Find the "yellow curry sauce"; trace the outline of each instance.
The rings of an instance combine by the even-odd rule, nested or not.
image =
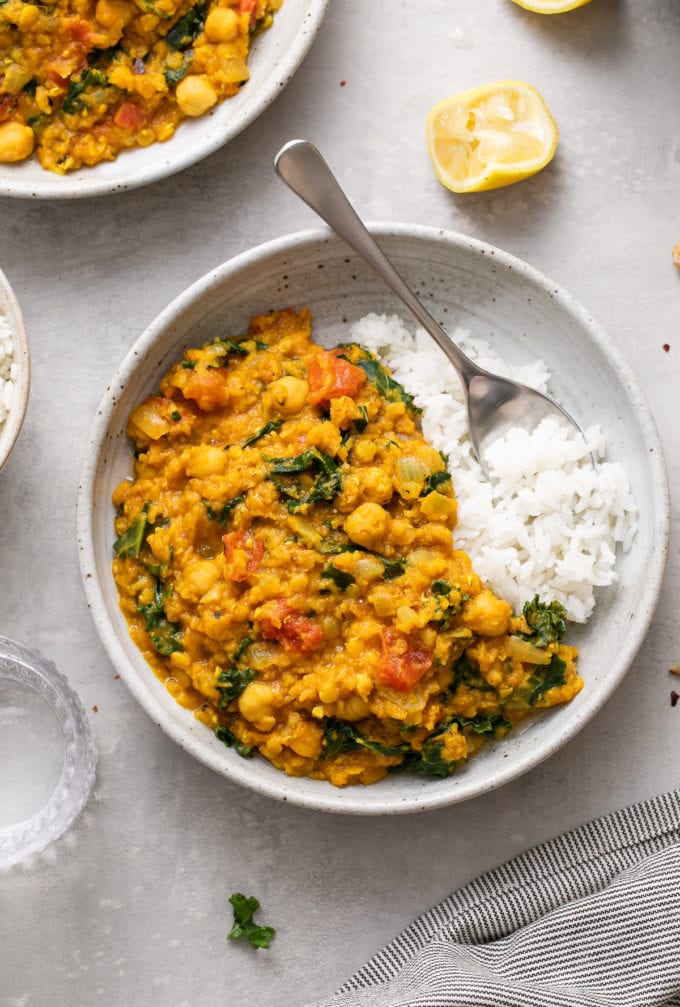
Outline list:
[[[249,334],[189,350],[161,381],[160,392],[133,409],[127,430],[137,449],[134,480],[121,483],[112,497],[117,508],[114,576],[133,640],[174,697],[245,757],[255,750],[289,774],[329,780],[334,784],[372,783],[392,771],[447,776],[489,737],[500,737],[529,711],[569,701],[583,686],[575,667],[576,649],[561,644],[565,615],[560,604],[529,603],[519,618],[478,579],[468,556],[453,543],[457,506],[444,458],[423,439],[413,401],[371,354],[354,344],[327,351],[311,341],[309,313],[287,310],[252,319]]]
[[[202,115],[218,102],[235,94],[248,79],[247,57],[254,32],[269,25],[282,0],[83,0],[61,0],[45,5],[27,0],[0,0],[0,162],[17,162],[29,157],[35,148],[42,167],[60,173],[114,159],[121,150],[169,139],[182,119]]]

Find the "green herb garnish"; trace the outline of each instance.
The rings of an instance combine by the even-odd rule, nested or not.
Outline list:
[[[276,931],[273,927],[256,925],[253,920],[254,913],[260,908],[260,902],[254,897],[246,897],[239,893],[234,893],[229,897],[229,901],[233,908],[234,925],[227,936],[228,941],[243,937],[248,940],[253,948],[269,948]]]

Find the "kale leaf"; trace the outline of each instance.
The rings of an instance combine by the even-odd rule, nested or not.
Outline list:
[[[164,72],[164,77],[169,88],[179,83],[186,75],[193,59],[194,54],[192,49],[187,49],[183,54],[182,63],[177,69],[166,68]]]
[[[299,455],[288,458],[279,458],[269,459],[269,478],[286,499],[285,503],[289,513],[296,513],[306,505],[324,501],[330,501],[341,490],[341,477],[338,464],[326,453],[315,447],[307,449]],[[313,481],[312,487],[307,490],[295,476],[308,472],[312,473]]]
[[[366,748],[376,754],[389,756],[394,755],[405,755],[411,748],[405,744],[390,746],[363,737],[353,723],[329,716],[326,721],[321,753],[319,757],[320,761],[334,757],[345,752],[355,750],[360,747]]]
[[[331,580],[339,590],[343,591],[352,584],[356,582],[355,577],[350,573],[340,570],[331,563],[321,572],[321,578]]]
[[[174,652],[184,650],[181,638],[181,626],[168,620],[165,611],[163,599],[163,590],[161,582],[158,578],[154,576],[154,592],[153,601],[147,605],[138,605],[138,611],[145,617],[146,629],[157,652],[163,656],[168,656]]]
[[[566,684],[566,662],[554,654],[549,664],[544,666],[537,666],[528,683],[531,689],[529,697],[529,702],[533,707],[549,690]]]
[[[107,76],[97,69],[90,68],[80,75],[80,80],[73,77],[70,79],[67,93],[62,103],[61,110],[67,113],[72,113],[76,111],[84,104],[83,93],[89,85],[109,86]]]
[[[179,19],[166,35],[166,41],[173,50],[183,50],[189,47],[203,30],[207,12],[208,5],[204,3],[191,8],[184,16]]]
[[[381,556],[379,558],[383,564],[384,570],[384,576],[385,580],[391,580],[396,579],[404,575],[406,567],[406,559],[401,557],[391,560]]]
[[[241,446],[245,448],[253,444],[260,439],[270,433],[278,431],[282,425],[283,421],[281,420],[269,420],[263,427],[244,441]]]
[[[243,937],[247,939],[253,948],[269,948],[271,941],[274,937],[276,932],[273,927],[256,925],[253,920],[254,913],[260,908],[260,902],[254,897],[246,897],[240,893],[234,893],[229,897],[229,901],[233,908],[234,925],[227,936],[228,941]]]
[[[526,602],[523,608],[523,616],[531,630],[531,634],[518,634],[538,647],[544,647],[553,642],[558,642],[564,637],[566,630],[566,612],[563,605],[558,601],[554,601],[548,604],[540,602],[537,594],[532,601]]]
[[[460,716],[454,716],[453,721],[458,724],[463,733],[467,731],[478,735],[494,733],[497,728],[511,729],[512,725],[502,714],[485,713],[473,718],[467,718]]]
[[[240,669],[234,666],[222,671],[218,677],[216,686],[220,694],[217,703],[219,709],[225,709],[230,703],[241,695],[256,676],[256,672],[250,668]]]
[[[147,528],[148,519],[147,514],[147,505],[136,515],[129,526],[115,542],[113,546],[115,555],[120,558],[135,558],[139,556],[141,548]]]
[[[429,474],[424,483],[420,496],[423,497],[434,491],[438,490],[446,483],[451,484],[451,475],[446,471],[442,471]]]
[[[420,408],[415,406],[413,398],[399,383],[392,378],[378,360],[366,351],[363,351],[364,357],[357,361],[357,365],[363,370],[367,378],[385,398],[393,402],[402,402],[414,413],[423,412]]]
[[[242,494],[228,501],[219,509],[203,498],[203,503],[206,509],[206,512],[209,519],[216,522],[221,527],[225,526],[232,512],[237,506],[245,501],[245,494]]]
[[[233,747],[238,754],[245,758],[249,757],[253,750],[253,746],[249,746],[242,743],[232,731],[224,725],[220,724],[215,729],[215,736],[228,747]]]

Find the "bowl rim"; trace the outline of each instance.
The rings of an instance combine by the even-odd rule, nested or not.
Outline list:
[[[234,138],[262,114],[292,78],[304,59],[320,28],[330,0],[307,0],[303,18],[305,30],[297,33],[291,45],[286,47],[284,59],[279,67],[273,68],[268,80],[253,92],[252,102],[248,104],[221,126],[214,126],[202,141],[178,146],[169,153],[167,145],[176,137],[176,133],[166,142],[156,142],[157,158],[152,166],[142,165],[133,169],[123,182],[118,178],[101,178],[96,175],[97,166],[81,168],[64,176],[58,176],[44,168],[39,178],[23,179],[17,174],[16,179],[4,180],[0,177],[0,196],[29,199],[75,199],[131,190],[176,174],[204,159]],[[123,157],[137,148],[119,154]]]
[[[16,444],[26,416],[30,383],[30,361],[27,334],[22,312],[17,298],[5,274],[0,269],[0,312],[5,315],[14,339],[14,359],[18,367],[18,378],[15,384],[12,405],[4,423],[0,429],[0,470],[6,464]]]
[[[398,238],[449,246],[492,257],[496,268],[524,278],[553,299],[564,314],[586,329],[590,338],[604,352],[630,400],[649,453],[654,479],[654,504],[652,542],[647,565],[647,588],[638,608],[639,620],[617,659],[617,670],[587,706],[574,707],[574,716],[537,749],[533,748],[499,768],[491,779],[460,785],[457,789],[381,797],[370,786],[358,792],[363,796],[356,798],[353,788],[322,790],[311,796],[297,792],[283,771],[276,780],[250,779],[247,761],[228,763],[170,715],[141,681],[116,638],[97,579],[93,533],[94,482],[111,415],[117,400],[111,389],[120,389],[180,314],[236,274],[257,263],[303,249],[336,243],[350,254],[350,249],[326,227],[302,230],[267,241],[237,255],[209,271],[180,293],[146,328],[127,353],[107,387],[94,420],[80,480],[77,503],[77,529],[80,566],[85,594],[96,628],[108,656],[143,709],[177,744],[211,769],[257,793],[299,806],[327,812],[359,815],[402,814],[444,807],[485,794],[519,777],[549,757],[575,736],[605,703],[625,676],[647,633],[660,594],[668,547],[670,518],[670,499],[667,473],[660,436],[650,408],[632,370],[604,330],[572,295],[531,265],[504,250],[461,233],[423,225],[369,221],[368,228],[376,238]]]

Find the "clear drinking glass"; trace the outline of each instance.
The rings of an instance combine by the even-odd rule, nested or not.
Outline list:
[[[0,636],[0,871],[41,851],[67,829],[84,808],[95,779],[96,754],[89,725],[80,701],[53,663],[25,644]]]

